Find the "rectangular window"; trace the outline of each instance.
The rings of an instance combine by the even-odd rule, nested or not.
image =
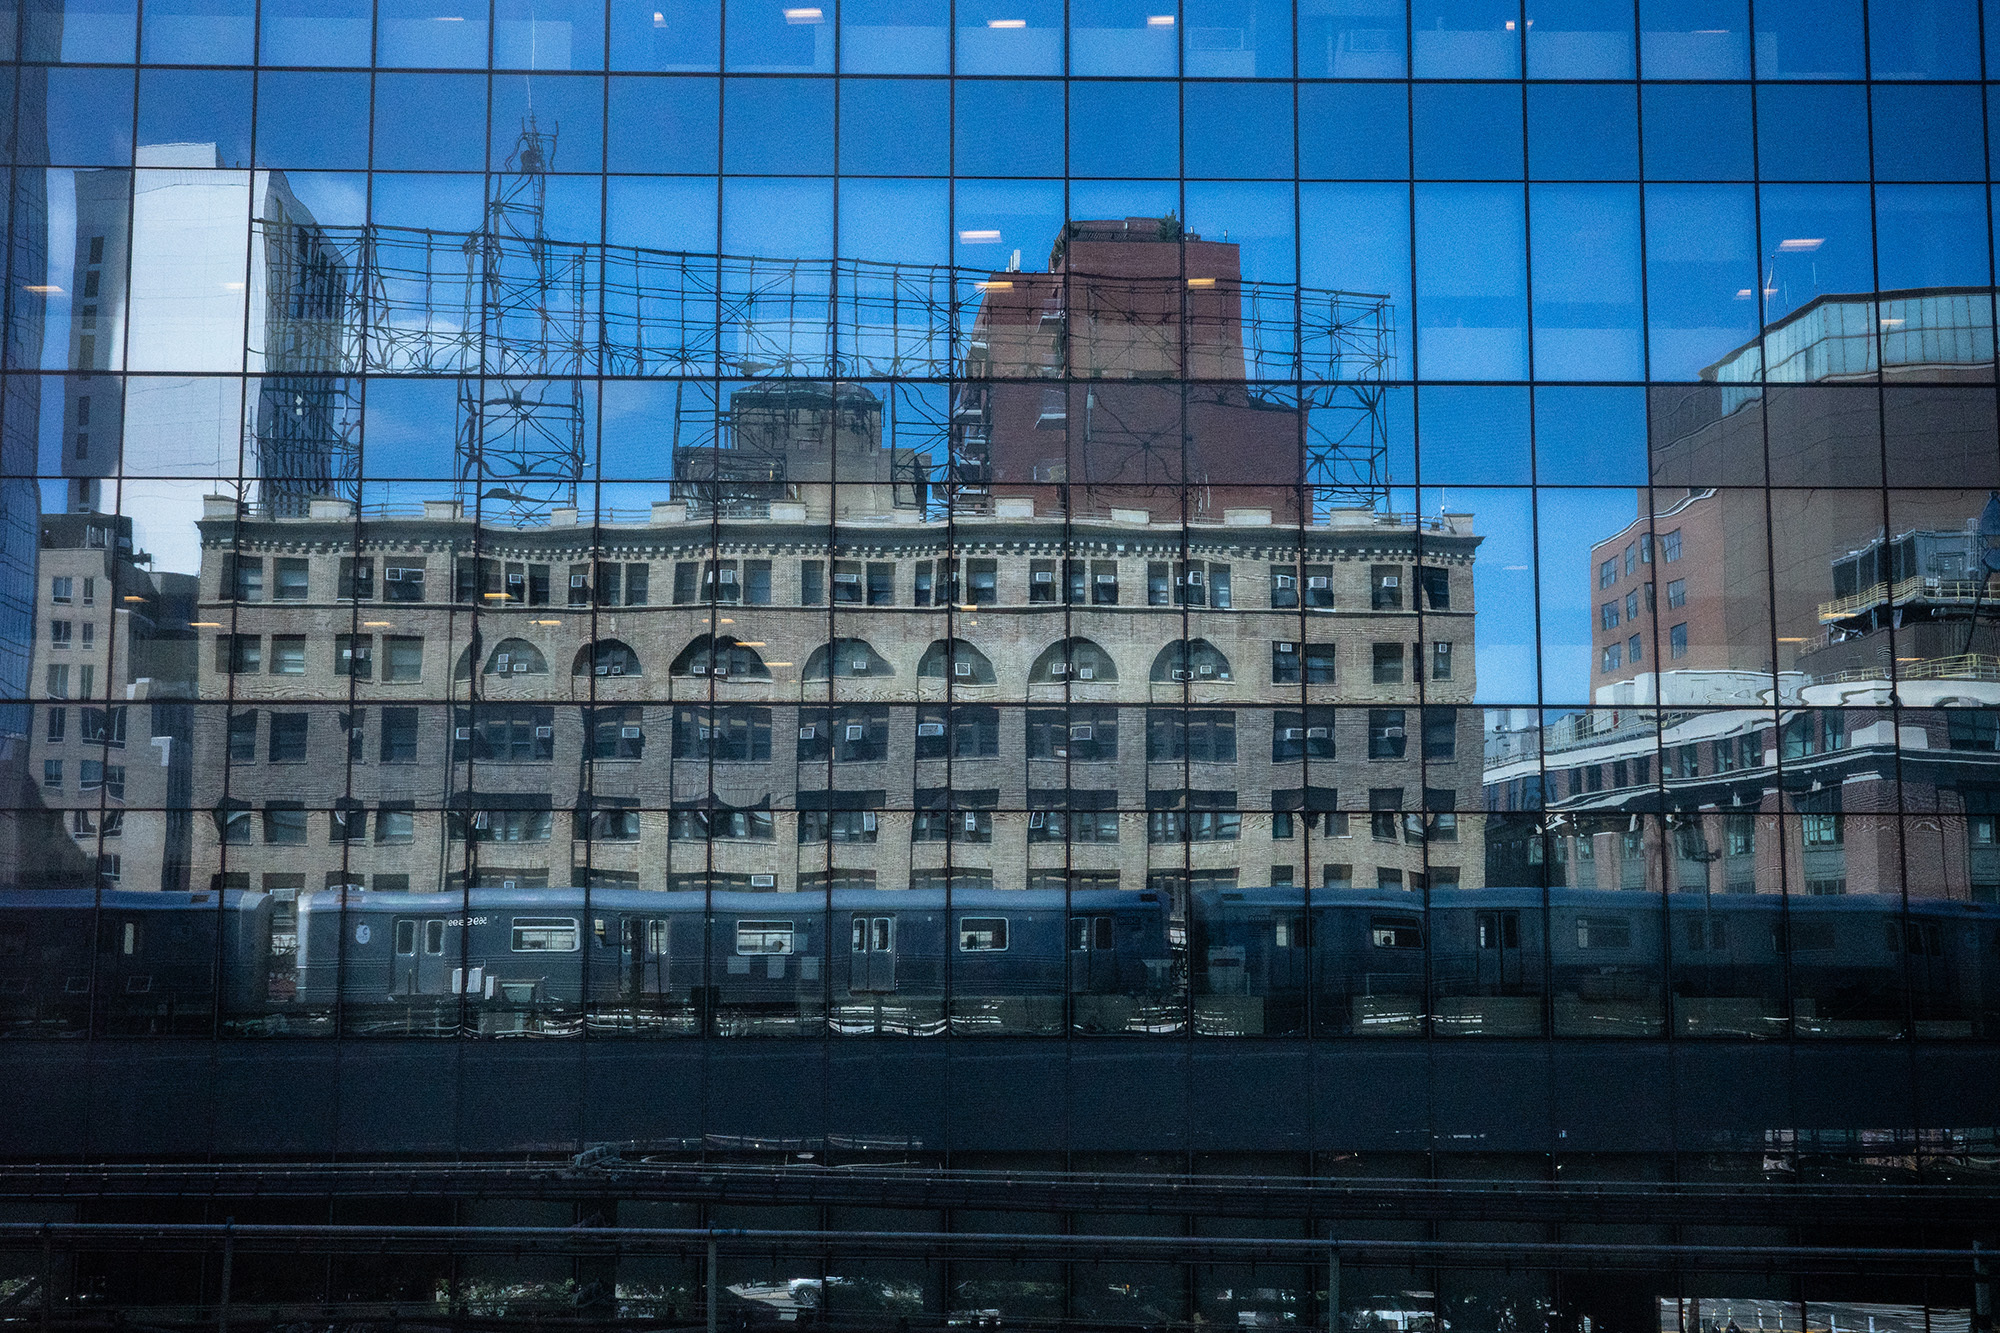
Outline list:
[[[1622,949],[1631,947],[1631,925],[1626,917],[1580,916],[1576,918],[1576,944],[1579,949]]]
[[[1234,764],[1237,760],[1236,733],[1236,714],[1232,710],[1153,708],[1147,714],[1147,757],[1150,762],[1186,761]]]
[[[1423,741],[1423,757],[1428,760],[1448,761],[1456,759],[1457,709],[1451,707],[1433,706],[1422,709]]]
[[[624,604],[628,606],[645,606],[649,601],[650,566],[644,563],[629,563],[624,568]]]
[[[53,578],[51,586],[51,600],[58,604],[70,604],[73,600],[74,578],[67,576]]]
[[[1660,536],[1660,552],[1663,563],[1674,563],[1680,561],[1682,552],[1681,531],[1677,529]]]
[[[67,712],[65,708],[46,709],[46,740],[50,743],[60,743],[65,740]]]
[[[268,758],[273,762],[304,762],[308,757],[308,715],[304,713],[286,712],[271,712],[270,717]]]
[[[342,557],[339,563],[338,572],[337,595],[340,600],[373,600],[375,596],[375,561],[371,558]]]
[[[254,710],[235,714],[228,719],[227,730],[228,737],[227,748],[229,760],[234,763],[246,763],[255,762],[257,756],[258,714]]]
[[[1370,709],[1369,714],[1369,741],[1368,758],[1373,759],[1399,759],[1405,757],[1407,746],[1404,709]]]
[[[864,601],[863,574],[863,561],[835,561],[833,565],[832,584],[832,600],[836,605],[845,604],[861,605]]]
[[[1377,565],[1371,567],[1370,581],[1371,593],[1371,610],[1401,610],[1404,604],[1401,583],[1401,567],[1392,565]]]
[[[374,637],[370,635],[336,635],[335,675],[371,679],[373,672],[373,649]]]
[[[963,917],[959,923],[959,949],[964,952],[987,951],[1005,951],[1008,946],[1008,920],[1002,917]]]
[[[53,649],[67,649],[72,646],[74,622],[67,620],[51,620],[50,625],[50,644]]]
[[[1627,656],[1630,663],[1639,665],[1643,660],[1642,637],[1638,635],[1632,635],[1627,642]]]
[[[1028,600],[1030,604],[1049,604],[1056,602],[1056,562],[1052,559],[1036,559],[1030,561]]]
[[[748,605],[769,605],[772,601],[772,562],[768,560],[745,560],[744,565],[744,579],[745,583],[743,599]]]
[[[215,641],[215,670],[223,674],[247,674],[260,672],[262,664],[261,640],[258,635],[218,635]]]
[[[1668,581],[1667,588],[1667,605],[1671,608],[1677,609],[1686,606],[1686,588],[1684,578]]]
[[[63,778],[63,766],[60,760],[44,760],[42,782],[45,787],[58,789],[62,786]]]
[[[375,841],[379,844],[409,844],[414,842],[414,808],[396,803],[384,802],[377,814]]]
[[[1450,575],[1447,569],[1435,567],[1423,567],[1419,572],[1425,609],[1433,611],[1445,611],[1451,608],[1450,585]]]
[[[511,922],[512,952],[575,952],[580,946],[580,933],[577,920],[572,918],[516,917]]]
[[[615,563],[597,563],[594,570],[594,592],[597,606],[614,607],[622,602],[623,566]]]
[[[788,955],[794,951],[794,939],[793,922],[788,920],[760,920],[738,919],[735,930],[735,952],[739,955]]]
[[[405,683],[419,681],[422,675],[424,640],[416,636],[384,636],[385,669],[383,675],[384,681]]]
[[[1330,685],[1336,683],[1335,662],[1335,646],[1331,644],[1305,644],[1303,650],[1305,683],[1309,685],[1321,684]]]
[[[674,604],[688,604],[697,601],[697,584],[698,566],[695,562],[683,561],[674,565],[673,600]]]
[[[1090,600],[1092,605],[1118,605],[1119,599],[1118,565],[1116,560],[1092,560],[1090,564],[1091,591]]]
[[[1377,643],[1372,645],[1372,658],[1373,682],[1379,684],[1402,683],[1404,679],[1404,655],[1401,643]]]
[[[1272,564],[1269,568],[1270,590],[1270,606],[1274,609],[1293,609],[1300,605],[1296,567]]]
[[[309,597],[309,561],[303,558],[276,558],[274,562],[273,598],[279,601],[304,601]]]
[[[895,564],[886,562],[869,562],[866,571],[867,584],[866,589],[867,604],[873,606],[893,605],[894,601],[894,586]]]
[[[392,602],[421,603],[425,600],[426,566],[404,559],[385,560],[383,575],[385,600]]]
[[[826,605],[825,574],[825,562],[816,560],[800,561],[800,605],[817,606]]]
[[[1637,568],[1637,552],[1636,543],[1628,543],[1623,553],[1623,572],[1627,575],[1633,574]]]
[[[226,558],[223,567],[224,586],[221,593],[224,598],[244,602],[261,601],[263,593],[263,562],[261,558],[235,555]]]
[[[591,601],[591,565],[587,563],[570,563],[567,569],[567,605],[574,607],[588,606]]]
[[[1617,581],[1617,564],[1615,560],[1603,562],[1599,568],[1598,587],[1608,588]]]
[[[1147,605],[1162,606],[1171,604],[1171,566],[1166,562],[1152,561],[1147,563]]]
[[[301,802],[271,801],[266,804],[263,817],[265,843],[273,845],[303,845],[307,839],[307,814]]]
[[[1685,657],[1688,652],[1688,626],[1683,623],[1672,626],[1669,633],[1670,658],[1677,660]]]
[[[1612,601],[1600,605],[1600,628],[1608,630],[1619,628],[1620,624],[1620,607],[1618,601]]]
[[[1613,643],[1602,650],[1600,668],[1602,673],[1609,673],[1619,670],[1622,665],[1622,645]]]
[[[379,752],[381,763],[413,763],[418,758],[419,709],[412,707],[391,707],[382,709]]]
[[[301,635],[273,635],[271,642],[271,674],[284,675],[304,675],[306,668],[306,638]]]
[[[1324,564],[1309,564],[1304,566],[1304,602],[1308,609],[1335,609],[1335,596],[1332,576],[1333,566]]]
[[[1432,644],[1431,665],[1431,679],[1440,681],[1452,679],[1452,644],[1448,642],[1437,642]]]
[[[1271,664],[1271,683],[1280,685],[1300,683],[1302,678],[1301,659],[1297,643],[1290,641],[1276,641],[1272,643]]]

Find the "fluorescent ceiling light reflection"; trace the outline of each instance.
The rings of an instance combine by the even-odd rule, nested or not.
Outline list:
[[[1794,238],[1782,240],[1777,249],[1786,252],[1798,252],[1818,250],[1824,243],[1824,238]]]
[[[804,7],[802,8],[787,8],[782,11],[788,24],[817,24],[823,21],[824,15],[822,9],[815,7]]]
[[[988,21],[987,26],[992,29],[1023,29],[1027,26],[1025,19],[994,19]]]
[[[1147,25],[1151,27],[1173,27],[1176,22],[1175,15],[1150,15],[1147,19]]]
[[[1736,299],[1750,299],[1755,295],[1754,290],[1745,288],[1747,289],[1740,289],[1736,294]]]
[[[997,243],[1002,239],[1000,230],[978,229],[976,230],[962,230],[959,234],[960,242],[966,244],[978,244]]]

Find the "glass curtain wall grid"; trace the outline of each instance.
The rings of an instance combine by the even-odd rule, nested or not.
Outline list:
[[[1987,76],[1996,18],[1971,0],[1356,5],[1320,0],[644,0],[78,2],[26,6],[11,24],[0,503],[0,836],[0,1029],[11,1035],[788,1036],[1972,1041],[2000,1036],[2000,489]]]

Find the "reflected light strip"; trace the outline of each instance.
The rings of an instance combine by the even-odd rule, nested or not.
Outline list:
[[[1150,27],[1171,27],[1175,25],[1176,19],[1174,15],[1149,15],[1146,24]]]
[[[60,287],[53,285],[29,285],[24,287],[25,291],[44,294],[60,294],[64,290]]]
[[[999,291],[1012,290],[1013,284],[1009,281],[988,281],[975,284],[978,290],[985,291]]]
[[[190,628],[222,628],[221,622],[189,622]]]
[[[996,229],[978,229],[974,230],[962,230],[959,234],[960,242],[966,244],[977,244],[996,243],[1001,240],[1001,232]]]
[[[1188,278],[1187,285],[1191,288],[1210,288],[1214,286],[1216,280],[1211,277]]]
[[[994,19],[988,21],[987,26],[991,29],[1023,29],[1027,26],[1025,19]]]
[[[799,8],[785,8],[783,12],[787,24],[817,24],[823,21],[824,15],[822,9],[817,7],[803,7]]]
[[[1778,248],[1780,252],[1798,252],[1818,250],[1824,243],[1824,238],[1793,238],[1780,241]]]
[[[368,628],[393,628],[393,622],[367,621],[369,622],[362,622],[363,627]]]

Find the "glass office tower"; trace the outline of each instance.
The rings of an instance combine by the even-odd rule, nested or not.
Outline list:
[[[1529,1175],[1595,1153],[1661,1178],[1889,1144],[1919,1172],[1991,1149],[2000,995],[2000,459],[1986,85],[2000,14],[1947,0],[492,0],[36,0],[16,16],[0,604],[24,626],[3,646],[11,883],[0,891],[0,1029],[49,1068],[132,1085],[117,1116],[57,1101],[21,1142],[136,1155],[159,1141],[160,1058],[286,1071],[322,1115],[217,1087],[184,1150],[498,1151],[568,1139],[883,1136],[943,1153],[1263,1153],[1309,1165],[1371,1152],[1416,1175],[1485,1154]],[[442,1077],[459,1120],[443,1131],[398,1099]]]

